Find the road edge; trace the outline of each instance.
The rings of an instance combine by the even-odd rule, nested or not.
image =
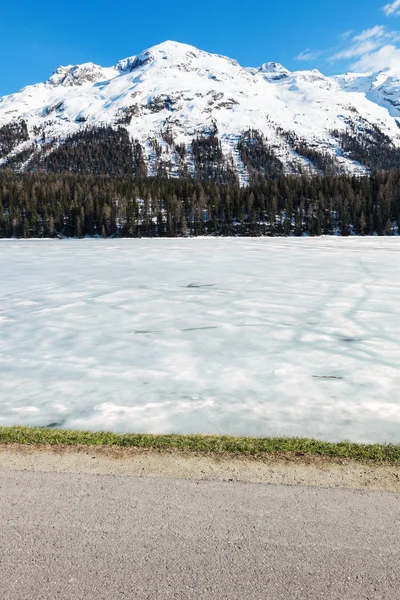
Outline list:
[[[119,477],[151,477],[193,480],[198,482],[203,481],[258,483],[262,484],[338,488],[372,491],[400,492],[400,465],[381,463],[362,463],[351,460],[325,457],[285,456],[243,456],[231,454],[211,454],[177,451],[159,451],[152,449],[124,448],[116,447],[35,445],[17,444],[0,444],[0,474],[15,471],[29,471],[53,473],[74,473]]]

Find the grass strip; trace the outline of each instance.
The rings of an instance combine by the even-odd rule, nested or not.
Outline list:
[[[16,427],[0,427],[0,444],[55,445],[77,445],[117,447],[127,447],[143,449],[168,450],[176,450],[200,453],[228,454],[236,454],[254,456],[259,455],[288,453],[292,454],[321,456],[350,459],[358,461],[370,461],[394,463],[400,461],[400,444],[359,444],[346,441],[335,443],[303,438],[262,438],[207,435],[179,435],[121,434],[109,432],[99,432],[27,427],[14,426]]]

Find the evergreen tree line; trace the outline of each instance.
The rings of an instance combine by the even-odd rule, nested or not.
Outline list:
[[[149,174],[143,154],[143,149],[139,141],[132,141],[128,132],[123,126],[87,126],[63,140],[52,138],[47,139],[43,129],[41,140],[25,146],[21,151],[12,153],[19,143],[29,139],[26,121],[19,120],[0,128],[0,158],[8,155],[6,166],[14,170],[64,172],[108,175],[126,177],[132,176],[144,178]],[[153,154],[151,172],[159,178],[170,177],[187,178],[191,176],[195,179],[234,186],[239,182],[232,160],[224,155],[216,125],[208,134],[195,136],[189,146],[175,143],[172,133],[167,129],[162,135],[168,151],[164,153],[162,146],[156,138],[148,138]],[[383,132],[367,123],[362,130],[340,131],[335,130],[330,133],[336,139],[344,155],[371,170],[383,170],[400,169],[400,151]],[[265,178],[275,178],[283,175],[286,169],[270,143],[260,131],[248,130],[240,136],[235,149],[247,171],[252,183],[260,182]],[[342,174],[344,169],[335,156],[297,137],[295,133],[278,128],[277,133],[294,153],[290,171],[300,174],[315,171],[322,175],[333,176]],[[296,155],[306,160],[303,167],[295,159]],[[40,128],[35,129],[36,140],[40,134]]]
[[[44,132],[40,143],[32,146],[10,157],[7,162],[6,166],[13,169],[18,169],[25,163],[24,170],[60,173],[65,172],[71,172],[79,174],[101,174],[119,176],[147,176],[147,171],[143,157],[142,147],[138,142],[132,142],[126,129],[122,127],[114,129],[110,127],[87,127],[71,135],[61,142],[54,139],[46,139]]]
[[[14,148],[18,144],[29,139],[28,131],[26,122],[23,120],[18,120],[5,125],[0,127],[0,158],[7,156]]]
[[[150,236],[217,235],[318,235],[325,234],[390,235],[395,233],[400,219],[400,170],[377,172],[368,177],[289,175],[279,174],[272,178],[259,178],[246,187],[196,179],[151,178],[128,175],[107,175],[82,172],[58,173],[40,172],[17,173],[9,169],[0,169],[0,237],[109,236],[133,237]],[[214,141],[213,148],[205,150],[198,147],[199,156],[205,152],[220,152]]]
[[[337,138],[345,154],[352,159],[372,170],[387,170],[400,168],[400,148],[397,148],[388,137],[376,127],[370,127],[362,133],[339,132],[335,130],[331,133]]]

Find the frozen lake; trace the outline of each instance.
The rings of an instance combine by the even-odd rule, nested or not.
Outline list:
[[[331,440],[400,442],[400,238],[201,239],[111,240],[0,241],[0,425],[14,424],[137,432],[195,432],[263,436],[310,436]]]

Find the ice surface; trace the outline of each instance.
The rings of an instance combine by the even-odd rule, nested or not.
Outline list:
[[[204,239],[108,240],[0,241],[0,425],[15,424],[138,432],[196,432],[263,436],[276,435],[313,436],[329,440],[380,441],[400,442],[400,243],[398,238]]]

